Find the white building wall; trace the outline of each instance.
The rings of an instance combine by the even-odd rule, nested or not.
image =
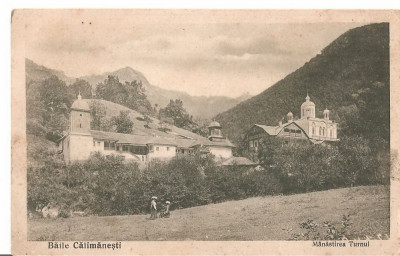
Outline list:
[[[228,147],[218,147],[208,146],[208,148],[211,154],[218,158],[225,158],[223,159],[231,158],[232,156],[232,148]]]
[[[150,160],[154,158],[167,159],[176,156],[176,146],[168,145],[152,145],[152,149],[149,151],[148,156],[148,160]]]
[[[81,134],[70,134],[69,137],[69,162],[72,162],[78,160],[84,160],[88,159],[90,155],[93,150],[93,139],[94,138],[89,135]]]

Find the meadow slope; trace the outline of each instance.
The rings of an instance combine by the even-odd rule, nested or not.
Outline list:
[[[352,224],[350,228],[352,232],[361,236],[369,235],[374,237],[378,234],[389,235],[390,220],[389,222],[390,211],[389,188],[385,186],[364,186],[284,196],[274,196],[258,197],[173,211],[169,219],[148,220],[148,215],[111,216],[105,217],[95,216],[85,217],[61,218],[53,220],[47,219],[34,219],[28,220],[28,240],[65,240],[69,241],[86,240],[100,241],[109,240],[130,241],[137,240],[288,240],[292,234],[301,234],[299,223],[311,219],[315,222],[321,224],[325,221],[329,221],[339,228],[342,214],[350,214]]]

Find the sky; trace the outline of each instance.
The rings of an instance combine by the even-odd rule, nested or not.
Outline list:
[[[131,17],[127,19],[122,16],[97,16],[73,19],[60,16],[42,17],[27,22],[26,31],[26,57],[41,65],[51,68],[64,71],[67,76],[78,77],[112,71],[128,66],[143,73],[150,83],[161,88],[183,91],[195,96],[202,95],[209,96],[220,95],[236,97],[246,93],[256,95],[302,66],[336,38],[349,29],[363,25],[359,23],[292,23],[294,24],[251,22],[193,22],[179,21],[154,23],[138,21]]]

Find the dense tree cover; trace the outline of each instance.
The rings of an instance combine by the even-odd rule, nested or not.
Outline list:
[[[62,136],[62,132],[68,128],[68,119],[69,111],[72,101],[71,93],[65,83],[57,78],[57,76],[53,76],[41,82],[30,81],[27,85],[27,110],[27,133],[45,137],[50,140],[54,141]]]
[[[136,81],[127,82],[123,83],[119,81],[118,77],[114,76],[109,76],[102,82],[96,85],[96,96],[99,98],[116,103],[137,111],[143,111],[148,114],[153,112],[152,107],[146,96],[145,89],[142,85],[141,81]]]

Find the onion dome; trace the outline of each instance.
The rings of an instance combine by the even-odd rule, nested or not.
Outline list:
[[[79,92],[79,94],[77,100],[74,101],[71,107],[71,109],[75,110],[82,111],[90,112],[90,110],[89,106],[86,101],[82,99],[82,97]]]
[[[325,114],[329,114],[330,112],[327,108],[322,112]]]
[[[289,117],[293,117],[293,114],[294,113],[290,112],[286,115]]]

